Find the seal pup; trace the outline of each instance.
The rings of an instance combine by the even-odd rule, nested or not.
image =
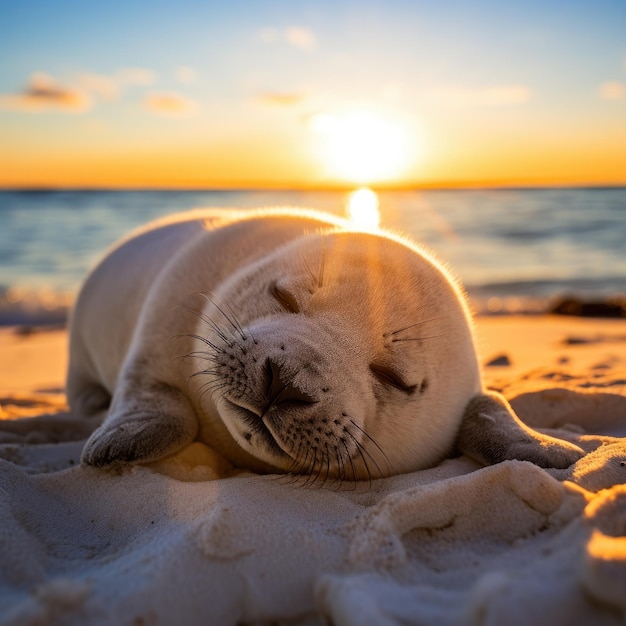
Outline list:
[[[81,463],[99,467],[128,463],[146,463],[171,455],[196,440],[206,443],[238,467],[260,472],[286,472],[311,476],[315,480],[357,480],[398,474],[433,466],[457,448],[486,464],[514,458],[526,459],[543,466],[567,467],[583,454],[576,446],[535,432],[523,425],[503,398],[483,389],[468,309],[463,292],[447,270],[420,247],[396,235],[384,232],[358,232],[349,222],[315,212],[296,210],[244,212],[197,211],[154,223],[115,246],[87,278],[72,313],[67,391],[72,413],[88,417],[106,411],[106,417],[85,444]]]

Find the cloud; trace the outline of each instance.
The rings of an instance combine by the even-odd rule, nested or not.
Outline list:
[[[179,66],[176,70],[176,77],[179,82],[183,84],[190,84],[196,81],[197,77],[197,73],[195,69],[191,67],[187,66]]]
[[[107,100],[113,100],[119,97],[125,87],[142,86],[148,86],[152,85],[157,81],[158,77],[155,71],[145,68],[121,68],[111,75],[105,75],[94,73],[85,73],[78,76],[77,81],[81,88],[93,95],[96,95]]]
[[[457,107],[497,107],[523,104],[529,101],[533,95],[528,87],[521,85],[501,85],[472,89],[450,86],[443,86],[432,89],[427,95],[439,103]]]
[[[127,86],[146,86],[154,84],[158,78],[155,71],[145,68],[123,68],[109,76],[90,72],[86,72],[74,77],[70,82],[66,83],[42,72],[32,73],[25,88],[19,92],[7,94],[0,94],[0,109],[31,112],[38,112],[51,110],[73,113],[85,112],[93,107],[95,99],[116,100]],[[183,100],[177,104],[173,100],[169,106],[169,110],[187,113],[193,109],[193,103]],[[178,78],[183,82],[190,82],[196,77],[193,68],[184,67],[178,69]],[[165,102],[161,108],[166,111],[168,106]]]
[[[599,91],[600,97],[606,100],[618,100],[626,98],[626,85],[618,81],[610,81],[604,83],[599,87]]]
[[[316,47],[317,43],[315,36],[309,29],[300,27],[291,27],[285,30],[285,40],[293,46],[306,51],[312,50]]]
[[[25,89],[17,93],[0,95],[0,108],[17,111],[38,112],[53,110],[74,113],[81,113],[91,108],[92,102],[90,96],[80,89],[72,86],[66,86],[59,83],[53,78],[45,73],[38,72],[32,74]]]
[[[157,80],[158,77],[155,71],[145,68],[124,68],[116,72],[116,80],[120,83],[125,85],[148,86],[154,84]]]
[[[152,93],[147,96],[144,101],[145,108],[152,113],[162,115],[176,117],[186,117],[192,115],[199,108],[196,102],[179,94],[178,93]]]
[[[260,104],[277,107],[287,107],[296,105],[302,102],[306,98],[305,94],[296,92],[269,92],[260,94],[257,98],[257,100]]]
[[[77,83],[85,90],[101,97],[107,100],[113,100],[117,98],[120,92],[120,86],[118,82],[115,78],[108,76],[92,73],[85,73],[78,76]]]
[[[304,51],[313,51],[317,46],[317,40],[313,32],[308,28],[297,26],[292,26],[282,30],[272,27],[267,27],[262,29],[259,34],[261,41],[267,44],[273,44],[283,42]]]

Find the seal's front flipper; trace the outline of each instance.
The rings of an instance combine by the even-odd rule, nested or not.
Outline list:
[[[457,449],[483,464],[494,464],[506,460],[526,460],[545,468],[566,468],[580,459],[584,454],[583,450],[571,443],[539,433],[526,426],[517,416],[503,396],[494,392],[488,392],[472,399],[466,408],[457,441]]]
[[[181,392],[165,385],[151,389],[149,393],[135,392],[131,401],[114,399],[109,415],[101,426],[95,430],[86,443],[81,456],[81,462],[86,465],[101,467],[125,463],[140,463],[154,461],[170,455],[192,442],[197,434],[198,426],[197,420],[188,402]]]

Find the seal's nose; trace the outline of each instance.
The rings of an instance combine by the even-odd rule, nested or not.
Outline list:
[[[296,386],[289,380],[285,380],[285,376],[281,366],[270,357],[268,357],[265,364],[268,380],[266,395],[267,404],[263,412],[264,415],[270,408],[288,404],[313,404],[318,401]]]

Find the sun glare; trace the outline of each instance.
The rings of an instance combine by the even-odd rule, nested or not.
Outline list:
[[[356,227],[362,230],[375,230],[378,226],[380,222],[379,202],[377,194],[368,188],[361,188],[350,193],[347,199],[346,206],[346,213],[350,221],[354,223]]]
[[[379,114],[370,111],[360,110],[335,115],[327,114],[318,114],[311,119],[310,129],[321,138],[323,157],[329,170],[335,175],[347,181],[362,184],[398,179],[408,167],[409,155],[409,145],[408,132],[395,123]]]

